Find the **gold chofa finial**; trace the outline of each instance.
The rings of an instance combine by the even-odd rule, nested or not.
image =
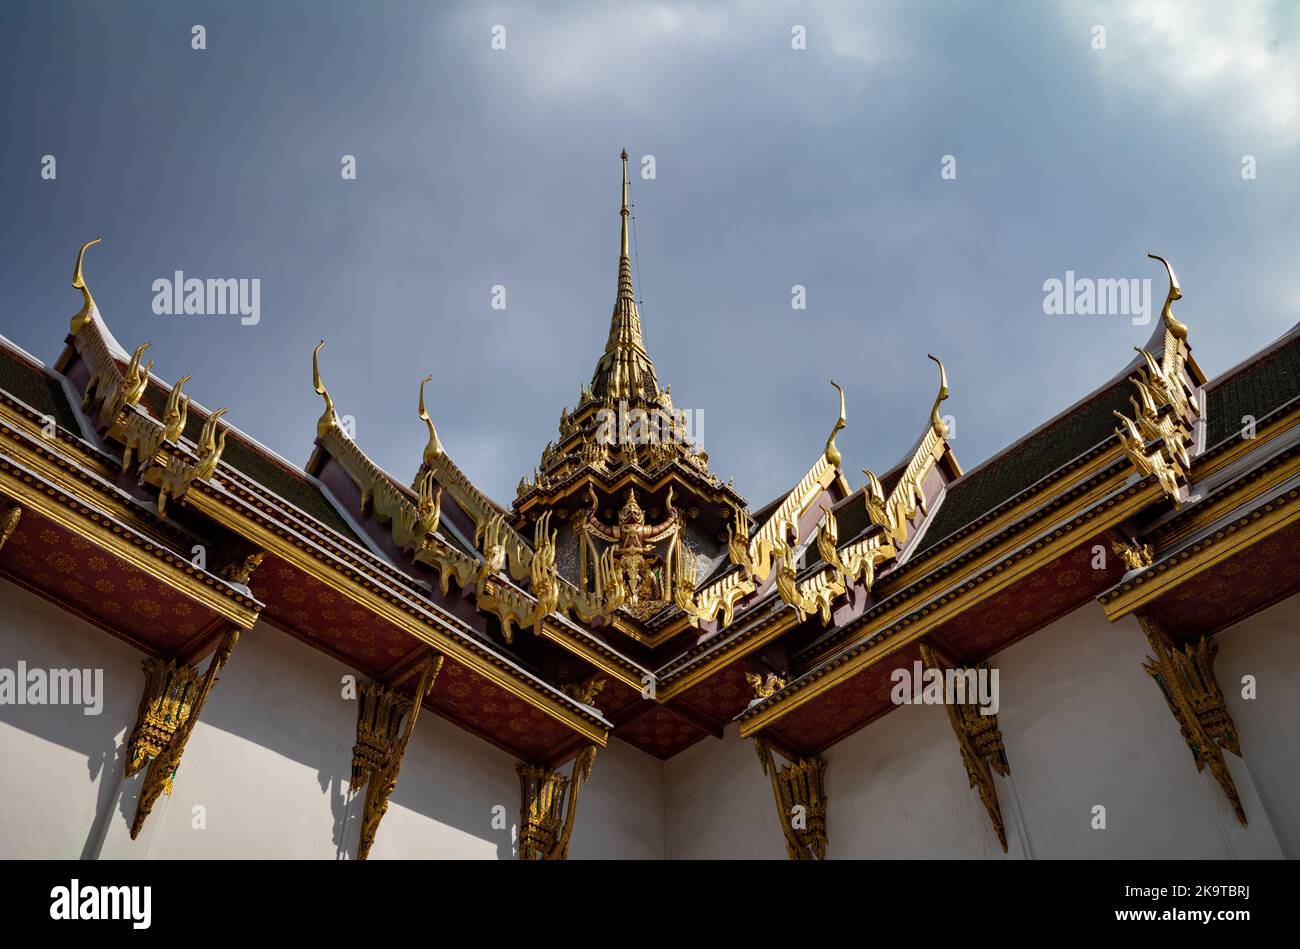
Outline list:
[[[420,382],[419,407],[419,417],[426,423],[428,430],[428,440],[422,456],[423,463],[426,468],[432,470],[437,459],[443,452],[435,427],[426,409],[424,394],[424,387],[427,382],[432,380],[433,375],[428,375]]]
[[[838,391],[840,404],[839,415],[826,444],[825,453],[826,462],[838,469],[842,462],[842,456],[835,443],[836,434],[846,426],[845,399],[843,389],[831,379],[831,385]]]
[[[940,375],[940,387],[932,409],[932,425],[941,437],[947,435],[947,426],[939,414],[939,405],[948,398],[949,392],[944,365],[940,359],[931,354],[927,354],[929,359],[933,360],[939,367]]]
[[[1169,280],[1169,290],[1163,307],[1161,316],[1166,327],[1177,339],[1185,340],[1188,332],[1188,327],[1173,317],[1171,309],[1173,301],[1181,299],[1182,293],[1172,266],[1166,259],[1148,252],[1148,257],[1157,260],[1163,264],[1167,272]]]
[[[71,319],[71,331],[75,334],[85,327],[90,321],[90,313],[96,306],[92,296],[85,282],[83,272],[83,260],[85,252],[89,247],[101,242],[101,236],[83,244],[78,253],[71,284],[73,288],[80,289],[83,294],[83,309]]]
[[[324,398],[325,410],[317,424],[318,437],[323,438],[333,429],[339,425],[333,402],[323,382],[319,371],[318,360],[318,355],[325,341],[321,340],[313,353],[313,383],[315,391]]]

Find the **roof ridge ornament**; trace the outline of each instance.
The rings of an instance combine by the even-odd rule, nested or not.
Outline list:
[[[444,453],[434,425],[426,409],[424,394],[424,387],[427,382],[433,380],[433,375],[429,373],[420,383],[419,406],[418,415],[426,423],[428,430],[428,440],[422,456],[423,463],[428,469],[432,470],[437,459]]]
[[[940,373],[940,387],[933,406],[931,416],[931,424],[941,437],[946,437],[948,433],[948,426],[939,414],[939,405],[949,397],[949,390],[946,375],[946,371],[942,362],[939,358],[931,354],[926,355],[938,365]]]
[[[841,466],[842,456],[835,443],[836,434],[846,427],[845,398],[844,390],[831,379],[831,385],[839,392],[839,414],[836,422],[828,438],[824,454],[827,463],[837,469]]]
[[[321,378],[318,365],[318,354],[325,342],[322,338],[313,352],[313,385],[316,392],[323,397],[325,404],[325,410],[318,421],[317,427],[318,437],[323,439],[330,431],[340,427],[334,404]]]
[[[1172,303],[1182,298],[1181,289],[1171,264],[1163,257],[1149,252],[1148,257],[1156,260],[1163,264],[1169,277],[1169,289],[1162,310],[1161,316],[1166,327],[1176,339],[1183,340],[1187,339],[1188,327],[1173,316],[1172,311]]]
[[[71,286],[76,289],[80,289],[83,295],[84,302],[82,310],[71,319],[71,331],[74,335],[90,324],[92,311],[96,310],[97,306],[84,280],[83,267],[83,260],[85,252],[89,247],[101,242],[103,237],[97,237],[82,245],[78,253],[74,270]]]

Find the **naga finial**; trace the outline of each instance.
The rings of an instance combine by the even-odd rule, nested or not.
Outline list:
[[[838,384],[831,380],[831,385],[838,391],[840,404],[838,418],[828,438],[824,454],[828,463],[837,468],[842,464],[842,456],[835,443],[836,434],[846,426],[845,400],[844,391]]]
[[[431,470],[439,456],[444,453],[434,425],[426,410],[424,394],[424,387],[427,382],[432,380],[433,376],[429,374],[420,382],[419,409],[419,417],[426,423],[428,430],[428,440],[422,456],[423,464]]]
[[[1166,327],[1177,339],[1186,340],[1188,327],[1173,316],[1171,307],[1173,302],[1182,298],[1182,293],[1172,266],[1165,258],[1148,252],[1148,257],[1157,260],[1163,264],[1167,272],[1169,280],[1169,289],[1161,313],[1162,319]]]
[[[71,319],[71,331],[75,334],[89,324],[91,311],[97,307],[85,282],[83,272],[83,260],[85,252],[89,247],[102,242],[101,236],[83,244],[79,251],[74,269],[71,286],[82,291],[84,302],[82,310]]]
[[[325,410],[317,424],[318,437],[323,438],[333,429],[339,426],[334,404],[324,384],[319,371],[318,355],[325,342],[322,339],[315,348],[313,354],[313,383],[315,391],[324,398]]]
[[[938,365],[940,373],[940,387],[932,409],[931,421],[934,428],[942,437],[947,435],[948,427],[939,414],[939,405],[949,397],[949,390],[944,365],[940,359],[931,354],[926,355]]]

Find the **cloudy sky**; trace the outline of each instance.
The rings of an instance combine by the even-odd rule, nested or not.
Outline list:
[[[702,411],[713,468],[757,505],[789,487],[817,456],[836,413],[832,377],[848,391],[848,428],[838,439],[848,469],[890,467],[921,433],[937,383],[927,351],[947,362],[958,457],[970,469],[1116,373],[1151,332],[1128,316],[1047,316],[1043,286],[1051,278],[1151,278],[1157,312],[1165,283],[1148,250],[1172,259],[1186,295],[1178,306],[1200,363],[1212,376],[1276,338],[1299,320],[1300,5],[1288,3],[679,3],[9,2],[0,7],[0,334],[52,362],[81,299],[67,284],[77,246],[102,233],[86,262],[87,280],[112,331],[127,348],[150,339],[161,378],[193,373],[193,396],[295,463],[306,462],[321,406],[310,385],[310,350],[324,337],[323,374],[341,413],[355,416],[359,443],[382,466],[409,478],[425,441],[416,410],[418,380],[431,372],[430,407],[447,450],[482,487],[507,503],[592,371],[604,343],[616,287],[619,149],[654,158],[655,179],[635,178],[637,278],[647,345],[678,407]],[[244,326],[237,317],[155,315],[153,282],[180,269],[186,276],[261,279],[260,323]],[[793,285],[806,286],[807,309],[791,309]],[[343,155],[356,156],[356,180],[341,175]],[[491,308],[493,286],[506,287],[506,309]],[[194,25],[205,27],[206,50],[192,49]]]

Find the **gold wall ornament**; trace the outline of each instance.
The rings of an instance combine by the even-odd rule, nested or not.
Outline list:
[[[607,680],[602,677],[594,676],[583,682],[562,685],[558,687],[562,692],[582,704],[593,708],[597,698],[607,684]]]
[[[136,839],[159,797],[164,793],[169,794],[187,742],[198,720],[203,707],[238,640],[242,630],[235,626],[225,636],[216,649],[195,695],[191,698],[189,713],[180,723],[164,748],[150,761],[141,786],[137,809],[130,834],[132,840]]]
[[[989,817],[1004,852],[1008,850],[1006,834],[993,775],[1010,776],[1010,769],[996,715],[983,715],[977,702],[969,701],[962,703],[945,701],[944,706],[957,739],[962,760],[968,775],[970,787],[976,789]],[[923,641],[919,646],[924,668],[944,674],[944,670],[932,648]]]
[[[1154,561],[1154,552],[1151,544],[1140,544],[1136,542],[1130,544],[1117,540],[1112,545],[1113,552],[1120,557],[1128,571],[1143,569],[1152,565]]]
[[[580,785],[589,779],[597,748],[588,744],[575,759],[571,777],[567,777],[557,770],[521,763],[516,768],[521,787],[521,815],[518,844],[520,860],[566,860],[575,817]]]
[[[745,679],[753,691],[755,699],[765,699],[786,686],[786,680],[776,673],[768,673],[765,677],[755,673],[745,673]]]
[[[1222,749],[1242,758],[1238,733],[1214,673],[1217,645],[1202,636],[1197,644],[1170,645],[1170,637],[1158,621],[1148,613],[1140,610],[1136,615],[1154,655],[1143,662],[1143,669],[1157,682],[1190,750],[1198,772],[1208,767],[1227,798],[1242,826],[1247,826],[1247,819]]]
[[[0,550],[4,547],[16,529],[22,514],[22,507],[17,504],[6,504],[3,509],[3,514],[0,514]]]
[[[71,284],[73,288],[81,290],[83,297],[83,307],[71,320],[71,331],[74,336],[79,333],[92,322],[92,313],[97,307],[84,279],[83,266],[84,254],[88,248],[101,242],[101,236],[83,244],[78,253]]]
[[[177,730],[189,716],[202,684],[202,674],[194,667],[178,660],[151,659],[141,662],[146,681],[139,708],[136,724],[128,740],[125,763],[125,774],[129,779],[151,758],[159,757],[170,743]],[[164,788],[165,793],[170,794],[170,777]]]
[[[407,702],[404,725],[400,734],[386,748],[384,758],[377,768],[367,770],[371,764],[377,763],[377,758],[364,759],[361,765],[361,779],[367,785],[357,854],[359,860],[367,859],[380,823],[388,807],[389,800],[396,786],[403,757],[425,696],[429,693],[443,665],[444,657],[440,654],[433,654],[425,665],[415,690],[413,699]],[[353,781],[358,777],[358,760],[354,748]],[[361,743],[361,715],[363,711],[359,706],[358,733],[358,747]],[[376,750],[373,744],[366,752]],[[379,727],[386,727],[381,719]],[[372,732],[370,737],[375,738],[377,734]]]
[[[367,783],[372,774],[382,768],[400,739],[403,722],[413,703],[401,691],[378,682],[359,682],[357,686],[357,712],[356,739],[353,750],[349,791],[360,791]]]
[[[318,355],[325,342],[323,338],[314,349],[312,358],[313,386],[315,391],[323,398],[325,407],[317,423],[317,432],[318,438],[324,438],[330,432],[339,428],[339,422],[334,404],[324,384],[319,370]]]
[[[784,766],[778,766],[766,741],[761,738],[754,738],[755,749],[764,773],[770,779],[779,821],[786,844],[787,855],[790,860],[824,860],[827,844],[827,799],[824,789],[824,778],[827,762],[820,757],[802,758]]]
[[[220,577],[229,582],[247,586],[252,575],[262,562],[265,556],[265,551],[255,550],[240,559],[231,562],[222,567],[219,572]]]
[[[670,601],[669,564],[655,550],[654,543],[667,542],[671,552],[682,527],[682,517],[673,505],[673,486],[668,487],[665,518],[656,524],[647,524],[644,512],[637,501],[635,489],[629,487],[615,525],[606,527],[598,518],[598,501],[592,486],[588,484],[590,508],[580,526],[582,535],[579,541],[589,551],[595,551],[593,538],[609,544],[596,560],[597,567],[597,594],[604,600],[618,599],[621,605],[639,618],[645,618],[664,609]]]
[[[1181,290],[1171,264],[1164,258],[1148,252],[1148,257],[1159,261],[1166,269],[1169,280],[1169,288],[1161,313],[1163,324],[1178,340],[1185,340],[1188,332],[1187,326],[1176,320],[1172,313],[1172,303],[1182,298]]]

